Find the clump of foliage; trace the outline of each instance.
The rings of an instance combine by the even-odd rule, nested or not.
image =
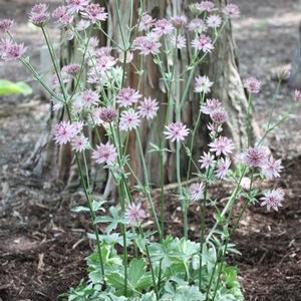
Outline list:
[[[284,198],[284,191],[279,187],[263,193],[253,185],[256,180],[272,180],[280,176],[282,168],[281,161],[275,159],[263,145],[264,138],[288,117],[288,113],[273,122],[272,113],[262,138],[252,146],[250,138],[248,148],[234,159],[235,146],[232,140],[224,135],[223,126],[229,119],[221,100],[207,98],[214,84],[207,76],[198,74],[199,67],[214,49],[217,42],[231,18],[239,17],[239,9],[234,3],[218,9],[210,0],[191,5],[189,16],[175,16],[168,19],[155,19],[144,10],[144,1],[140,1],[137,25],[134,21],[133,1],[129,0],[130,17],[127,24],[121,24],[118,1],[112,1],[115,5],[121,42],[115,40],[105,32],[103,24],[111,17],[104,8],[87,0],[67,0],[66,4],[55,9],[50,16],[47,4],[37,4],[31,10],[30,21],[42,30],[53,64],[53,77],[49,85],[31,63],[24,45],[16,42],[11,32],[14,22],[8,19],[0,21],[0,30],[6,37],[0,42],[0,58],[5,61],[19,60],[51,96],[54,109],[66,111],[66,118],[54,128],[54,139],[59,146],[71,143],[88,207],[76,207],[75,212],[90,214],[94,231],[89,237],[96,242],[96,249],[87,259],[89,277],[67,295],[69,301],[95,300],[112,301],[175,301],[212,301],[243,300],[235,267],[226,264],[227,254],[238,251],[230,241],[245,210],[258,202],[270,209],[278,210]],[[160,205],[157,209],[151,192],[152,188],[141,137],[141,126],[155,127],[157,114],[166,105],[166,117],[163,131],[158,132],[160,144],[152,143],[150,151],[159,153],[158,169],[162,170],[167,153],[175,152],[177,183],[177,198],[181,206],[183,218],[183,236],[179,238],[166,231],[166,220],[163,171],[160,180]],[[118,193],[118,203],[105,211],[106,201],[94,201],[87,161],[88,156],[107,171],[114,180]],[[81,61],[61,67],[48,34],[47,27],[51,17],[64,33],[66,39],[75,39],[80,46]],[[148,72],[144,63],[151,60],[158,69],[167,99],[167,104],[140,93],[142,78]],[[210,139],[207,152],[203,153],[198,162],[193,159],[192,152],[202,115],[207,116]],[[188,209],[191,203],[198,203],[200,207],[200,239],[193,241],[188,238]],[[191,90],[199,96],[199,111],[197,121],[190,130],[183,122],[183,112],[185,104],[190,101]],[[136,173],[126,152],[130,132],[135,134],[143,173],[142,179]],[[233,183],[233,189],[223,206],[209,194],[210,185],[223,182]],[[251,131],[253,96],[260,92],[260,82],[251,76],[244,84],[249,94],[247,124]],[[195,182],[189,185],[184,182],[180,164],[184,154],[189,158],[185,178],[195,177]],[[129,75],[127,71],[129,66],[135,69],[140,79],[135,87],[126,85]],[[175,59],[183,52],[188,52],[191,58],[180,73]],[[108,38],[108,47],[99,47],[99,41],[91,34],[98,30]],[[213,226],[208,229],[204,221],[209,209],[215,211]],[[97,141],[90,141],[87,135],[87,128],[96,132]],[[133,196],[137,191],[148,201],[143,203]],[[152,219],[154,228],[146,227],[145,221]],[[129,178],[135,178],[136,187],[130,186]],[[183,87],[181,94],[175,92],[179,86]],[[238,200],[243,200],[243,205],[237,208]],[[233,215],[234,209],[238,209],[238,216]],[[100,127],[105,134],[100,136]]]

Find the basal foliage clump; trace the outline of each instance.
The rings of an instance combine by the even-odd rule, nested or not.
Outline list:
[[[224,135],[223,126],[228,120],[228,114],[220,100],[208,97],[215,84],[206,75],[198,73],[202,63],[215,48],[217,42],[231,18],[239,17],[240,10],[234,3],[218,8],[212,1],[204,1],[190,5],[189,16],[181,15],[168,18],[154,19],[145,9],[145,1],[139,1],[138,21],[134,25],[134,0],[128,0],[130,17],[127,24],[122,24],[118,0],[111,0],[118,22],[116,29],[121,38],[118,42],[106,32],[104,25],[111,17],[105,8],[88,0],[68,0],[51,13],[46,3],[34,5],[29,15],[29,21],[41,29],[53,64],[51,83],[47,82],[31,63],[26,47],[15,40],[12,31],[15,22],[8,19],[0,21],[0,31],[3,37],[0,43],[0,58],[4,61],[19,60],[50,95],[54,110],[63,110],[66,118],[57,124],[53,133],[55,142],[60,145],[70,144],[78,167],[81,183],[87,202],[87,207],[78,207],[73,210],[81,214],[90,213],[94,232],[88,236],[96,242],[95,251],[87,258],[88,278],[65,296],[70,301],[98,300],[109,301],[183,301],[212,301],[243,300],[237,277],[237,269],[226,264],[226,256],[232,252],[238,252],[230,241],[246,208],[259,202],[268,209],[278,210],[284,198],[284,192],[280,187],[263,192],[254,186],[255,180],[272,180],[280,176],[282,166],[263,145],[264,138],[288,117],[287,113],[274,122],[271,115],[262,138],[252,146],[250,136],[248,148],[242,153],[235,155],[235,143]],[[158,169],[162,170],[167,152],[175,152],[177,185],[177,198],[182,209],[183,225],[183,237],[173,237],[174,233],[167,233],[165,222],[164,176],[161,172],[161,193],[159,210],[153,198],[152,186],[141,136],[141,125],[155,126],[158,112],[164,108],[167,116],[162,131],[158,133],[160,144],[153,143],[150,151],[159,153]],[[116,205],[108,208],[106,200],[98,201],[94,199],[87,162],[88,155],[100,168],[106,169],[113,179],[118,191]],[[47,28],[51,20],[61,29],[65,39],[78,41],[80,55],[74,56],[80,60],[61,67]],[[160,80],[168,104],[140,92],[143,76],[149,72],[145,67],[145,60],[151,60],[160,72]],[[201,120],[209,120],[207,125],[210,139],[206,152],[195,162],[192,152]],[[188,208],[191,203],[198,203],[200,207],[200,239],[193,241],[188,238]],[[199,96],[199,110],[197,120],[192,129],[183,122],[183,110],[192,92]],[[207,192],[210,186],[224,181],[232,183],[233,189],[223,206]],[[134,133],[138,147],[143,177],[138,176],[126,151],[130,132]],[[249,95],[247,121],[251,133],[252,105],[253,96],[260,92],[261,83],[251,76],[243,83]],[[182,73],[177,68],[176,57],[184,51],[191,55]],[[129,86],[128,66],[134,68],[139,80],[136,86]],[[215,211],[213,225],[209,230],[204,222],[209,208]],[[107,38],[107,47],[99,47],[99,40],[91,34],[99,31]],[[187,175],[181,174],[181,161],[184,153],[188,158]],[[147,200],[142,203],[133,196],[136,190]],[[183,176],[188,179],[193,175],[195,180],[190,186],[183,181]],[[87,134],[88,130],[93,131],[97,139],[92,141]],[[144,225],[147,219],[152,219],[154,228]],[[183,87],[181,95],[174,93],[179,86]],[[135,179],[136,187],[130,187],[130,178]],[[243,200],[243,205],[237,208],[238,199]],[[296,100],[300,99],[300,92],[296,90]],[[238,214],[232,215],[236,207]]]

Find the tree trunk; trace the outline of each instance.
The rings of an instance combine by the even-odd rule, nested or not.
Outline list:
[[[237,57],[235,51],[235,45],[232,33],[231,22],[226,26],[223,34],[206,63],[197,71],[201,74],[207,74],[215,84],[211,96],[220,99],[223,103],[229,115],[229,121],[224,131],[235,141],[237,153],[247,146],[247,126],[246,122],[247,100],[241,79],[239,75]],[[149,142],[160,145],[161,135],[165,124],[173,121],[175,116],[166,117],[166,109],[167,97],[160,79],[160,72],[150,57],[145,57],[143,63],[145,72],[141,82],[140,93],[146,97],[150,96],[157,99],[161,103],[157,121],[150,126],[145,122],[142,127],[143,146],[146,154],[147,162],[150,173],[150,181],[155,186],[159,184],[160,175],[159,162],[159,153],[149,152],[151,146]],[[51,130],[56,121],[63,118],[63,112],[56,114],[51,113],[47,122],[46,132],[41,138],[28,164],[39,176],[57,177],[66,186],[76,186],[79,182],[72,158],[70,147],[59,148],[54,146],[51,136]],[[148,0],[147,9],[150,14],[157,18],[165,16],[170,17],[177,15],[182,15],[184,11],[187,12],[191,0]],[[123,24],[129,24],[129,1],[119,1],[120,21],[116,12],[115,0],[110,0],[107,7],[111,17],[107,25],[108,34],[118,42],[122,41],[118,25],[118,20]],[[199,109],[199,100],[196,94],[190,91],[187,97],[186,104],[181,116],[182,120],[192,128],[196,121]],[[201,120],[196,137],[196,141],[193,151],[193,156],[196,161],[203,150],[207,150],[208,136],[205,120]],[[134,171],[142,178],[140,162],[137,150],[135,133],[129,135],[128,151]],[[175,181],[175,162],[173,153],[169,153],[165,159],[164,170],[164,178],[166,183]],[[181,52],[170,64],[176,64],[177,74],[181,73],[189,62],[190,56],[188,52]],[[127,67],[127,81],[124,85],[135,87],[139,79],[137,74],[133,67]],[[106,190],[103,184],[101,188],[108,195],[112,188],[112,181],[107,179],[107,174],[93,177],[107,184]],[[134,21],[138,18],[138,8],[139,0],[134,0]],[[176,89],[174,97],[181,97],[184,84]],[[182,174],[186,176],[187,159],[182,159]],[[73,56],[70,50],[62,56],[70,61]],[[102,34],[100,43],[104,46],[108,43]],[[225,5],[225,0],[214,0],[217,5]],[[69,49],[75,46],[69,44]],[[167,145],[172,149],[174,145]],[[143,59],[137,56],[136,60]],[[136,65],[142,62],[135,61]],[[60,170],[57,175],[56,170]]]

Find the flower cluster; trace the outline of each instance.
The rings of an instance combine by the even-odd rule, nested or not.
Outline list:
[[[178,288],[173,289],[173,283],[184,285],[186,294],[195,296],[195,300],[204,299],[203,288],[207,285],[207,297],[225,291],[226,298],[234,299],[224,280],[215,271],[202,274],[203,267],[209,264],[203,253],[204,245],[209,252],[221,253],[215,247],[224,247],[227,254],[229,231],[227,223],[220,224],[226,215],[230,216],[238,199],[246,199],[245,209],[256,199],[269,210],[278,210],[284,199],[284,192],[280,187],[261,193],[253,187],[254,181],[265,179],[267,183],[280,177],[283,166],[262,144],[261,140],[252,146],[250,142],[239,155],[235,136],[228,135],[232,117],[225,100],[215,95],[214,84],[207,75],[199,72],[201,63],[215,50],[215,45],[229,19],[238,17],[240,13],[238,6],[230,3],[219,8],[211,1],[200,1],[189,6],[191,19],[184,15],[155,19],[149,13],[131,8],[133,13],[138,13],[138,24],[132,24],[136,17],[128,18],[128,24],[118,24],[116,37],[106,33],[104,24],[110,17],[103,6],[90,0],[68,0],[51,12],[46,3],[34,5],[29,14],[29,21],[41,29],[47,44],[53,64],[53,73],[49,84],[42,78],[24,55],[27,47],[16,42],[10,32],[15,22],[8,19],[0,21],[0,33],[4,36],[0,41],[0,59],[4,61],[20,60],[51,95],[54,110],[61,110],[62,119],[53,129],[53,137],[56,144],[71,149],[76,160],[88,205],[83,211],[90,211],[95,229],[97,249],[89,277],[95,277],[97,272],[97,285],[91,280],[91,292],[101,299],[152,300],[165,300],[182,300],[184,294],[176,295]],[[177,200],[182,204],[184,239],[166,238],[164,181],[174,172],[177,183]],[[107,208],[112,216],[97,216],[103,203],[94,200],[89,171],[90,162],[97,170],[104,168],[118,190],[118,206]],[[79,54],[64,66],[59,65],[48,34],[47,27],[51,20],[62,30],[68,40],[75,39]],[[200,219],[201,238],[198,243],[188,240],[189,219],[188,210],[190,203],[200,207],[200,213],[205,214],[207,205],[213,208],[224,207],[216,216],[216,222],[211,231],[206,231],[205,215]],[[160,174],[160,206],[156,206],[152,193],[152,182],[147,153],[158,153],[158,170]],[[212,183],[222,183],[228,181],[235,187],[226,199],[226,206],[214,199],[209,190]],[[203,122],[208,134],[208,142],[197,161],[194,153],[199,124]],[[249,77],[243,84],[249,95],[249,110],[252,104],[252,96],[260,92],[261,84],[255,77]],[[191,119],[182,112],[187,104],[192,101],[192,97],[198,98],[197,122],[191,127]],[[154,221],[146,223],[148,227],[155,227],[157,231],[145,233],[146,204]],[[90,34],[100,29],[108,40],[104,48],[98,38]],[[177,59],[188,52],[189,56],[187,66],[177,66]],[[155,70],[155,84],[147,72],[150,65],[151,73]],[[301,101],[301,91],[295,91],[295,101]],[[151,94],[143,81],[147,81],[155,93]],[[220,264],[224,258],[216,258],[217,268]],[[98,227],[97,223],[106,223],[108,227]],[[134,259],[126,253],[133,250]],[[173,255],[166,262],[165,257],[169,253]],[[153,242],[153,236],[158,235],[158,242]],[[120,10],[117,0],[114,9]],[[154,138],[155,143],[148,141],[148,137]],[[201,268],[194,264],[203,261]],[[145,140],[142,135],[151,133]],[[121,18],[118,10],[116,21]],[[168,170],[170,166],[176,167],[172,171]],[[211,282],[217,287],[210,288]],[[128,275],[132,272],[140,275]],[[158,273],[162,279],[156,279]],[[102,280],[106,285],[99,285]]]

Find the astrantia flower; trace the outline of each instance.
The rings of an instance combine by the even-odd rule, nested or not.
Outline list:
[[[20,59],[26,51],[27,48],[23,46],[25,45],[23,44],[19,44],[8,39],[3,39],[5,40],[1,40],[0,45],[0,59],[4,61],[14,61]]]
[[[209,144],[210,150],[210,151],[215,153],[218,156],[222,155],[222,154],[226,156],[232,153],[233,149],[234,149],[234,145],[231,139],[221,136],[214,141]]]
[[[116,60],[113,56],[109,55],[103,55],[99,57],[97,57],[96,63],[96,67],[99,73],[102,73],[110,69],[115,65],[117,61]],[[95,54],[98,56],[98,53]]]
[[[134,39],[133,44],[133,48],[136,50],[140,51],[140,54],[145,55],[150,55],[150,54],[154,55],[159,53],[160,51],[161,43],[155,38],[153,38],[149,36],[142,36]]]
[[[294,97],[295,101],[299,101],[297,102],[301,101],[301,91],[297,90],[295,90]]]
[[[244,81],[244,86],[247,90],[249,93],[254,94],[258,94],[260,92],[261,86],[261,82],[256,79],[257,78],[251,77]]]
[[[212,45],[212,40],[211,38],[207,36],[202,34],[200,37],[195,38],[192,42],[192,47],[200,51],[203,51],[204,53],[208,53],[212,51],[214,48],[213,43]]]
[[[149,14],[144,14],[141,18],[139,23],[138,26],[138,30],[141,31],[146,31],[148,30],[154,25],[155,21]]]
[[[195,32],[201,33],[207,30],[207,27],[203,20],[202,20],[198,18],[194,18],[196,19],[192,19],[187,26],[188,30],[193,31],[197,31]]]
[[[227,120],[227,112],[226,114],[225,110],[221,109],[217,109],[213,111],[210,115],[211,120],[216,124],[220,124],[218,125],[225,123]]]
[[[91,90],[87,90],[83,92],[82,92],[81,96],[82,102],[85,107],[89,108],[97,103],[99,99],[99,97],[97,93]]]
[[[90,0],[67,0],[67,5],[68,11],[72,14],[77,13],[82,10],[84,10],[87,5],[89,5]]]
[[[198,93],[202,93],[206,94],[210,92],[213,84],[213,82],[211,82],[207,76],[197,76],[195,79],[195,87],[194,91]]]
[[[166,130],[164,132],[165,137],[172,142],[176,141],[179,142],[185,140],[186,137],[189,133],[189,129],[188,131],[187,126],[180,122],[177,122],[173,123],[169,124],[171,125],[165,126]]]
[[[138,127],[140,123],[141,122],[139,113],[134,111],[134,110],[131,109],[127,111],[124,111],[121,113],[119,125],[121,131],[129,131]]]
[[[201,111],[205,114],[211,115],[214,111],[221,110],[222,110],[222,106],[221,102],[217,99],[207,99],[206,103],[201,107]]]
[[[62,145],[67,143],[71,141],[74,136],[78,133],[74,126],[74,125],[69,122],[65,122],[63,121],[56,125],[54,129],[54,139],[56,143]]]
[[[193,183],[189,188],[189,196],[191,201],[193,202],[201,200],[204,196],[204,190],[205,188],[203,183]]]
[[[199,167],[207,169],[214,166],[215,162],[214,157],[209,151],[208,153],[204,152],[202,156],[200,158],[198,162],[202,165]]]
[[[156,21],[154,27],[152,31],[156,36],[160,37],[164,35],[167,35],[173,32],[174,28],[174,27],[171,22],[165,19],[161,19]]]
[[[35,25],[40,27],[41,26],[45,25],[48,21],[49,17],[48,8],[49,7],[45,4],[40,3],[33,6],[29,15],[29,21]]]
[[[215,173],[216,177],[220,179],[224,179],[227,175],[229,173],[229,169],[231,165],[231,162],[229,158],[227,156],[226,158],[222,158],[218,161],[217,166]]]
[[[228,16],[232,18],[238,18],[240,15],[240,10],[238,6],[234,4],[228,4],[223,10],[224,13]]]
[[[267,163],[268,159],[268,155],[267,154],[266,149],[258,147],[253,147],[255,148],[249,148],[242,156],[243,162],[249,167],[254,168],[258,167],[260,168],[264,167]]]
[[[13,27],[14,23],[14,21],[10,19],[2,19],[4,20],[0,20],[0,33],[6,33]]]
[[[215,5],[212,1],[203,1],[201,2],[196,4],[195,7],[198,11],[202,13],[203,12],[211,12],[215,10],[216,10]]]
[[[184,15],[179,15],[181,16],[176,16],[171,18],[171,23],[172,23],[174,27],[179,28],[180,28],[184,27],[187,23],[187,17]]]
[[[159,110],[158,102],[150,97],[147,98],[145,98],[141,103],[140,101],[139,112],[140,116],[145,118],[149,120],[153,119],[157,114],[158,108]]]
[[[64,66],[62,69],[62,73],[65,73],[71,75],[75,75],[79,73],[80,69],[80,65],[78,64],[71,64]]]
[[[220,16],[216,15],[211,15],[207,18],[206,22],[208,26],[209,27],[213,28],[217,28],[221,26],[222,22],[222,18],[221,20]]]
[[[114,121],[117,116],[117,115],[116,111],[112,108],[98,108],[93,112],[93,116],[97,124],[109,123]]]
[[[107,19],[107,15],[109,15],[105,12],[105,8],[100,6],[98,3],[94,4],[94,3],[87,6],[82,13],[83,16],[90,20],[92,24],[96,24],[94,23],[104,21]]]
[[[136,90],[129,87],[125,88],[122,88],[119,92],[117,96],[117,103],[122,107],[128,107],[138,102],[141,97],[141,95]]]
[[[125,212],[125,218],[129,225],[135,226],[141,224],[141,223],[146,216],[144,209],[142,208],[140,203],[134,204],[136,203],[133,203],[129,205]]]
[[[170,37],[171,43],[172,45],[179,49],[185,48],[186,46],[186,38],[182,35],[173,35]]]
[[[117,152],[115,146],[109,142],[105,143],[107,144],[101,144],[96,147],[96,151],[95,149],[92,153],[92,157],[98,164],[102,164],[104,163],[108,165],[113,165],[117,158]]]
[[[72,21],[73,19],[71,15],[69,15],[68,11],[66,6],[59,6],[53,11],[52,16],[55,20],[56,23],[60,26],[65,26],[69,25]]]
[[[262,201],[261,206],[266,206],[268,211],[270,211],[271,208],[278,212],[278,207],[282,207],[282,202],[284,198],[284,193],[283,189],[279,188],[278,189],[274,189],[266,192],[264,195],[265,196],[260,199]]]
[[[73,150],[77,152],[81,152],[88,148],[89,146],[89,139],[82,134],[80,135],[78,135],[73,138],[72,137],[71,145]]]
[[[283,167],[281,163],[281,160],[276,160],[272,157],[270,157],[268,161],[263,165],[261,171],[264,176],[269,180],[273,180],[275,178],[280,177],[280,172],[282,171]]]

